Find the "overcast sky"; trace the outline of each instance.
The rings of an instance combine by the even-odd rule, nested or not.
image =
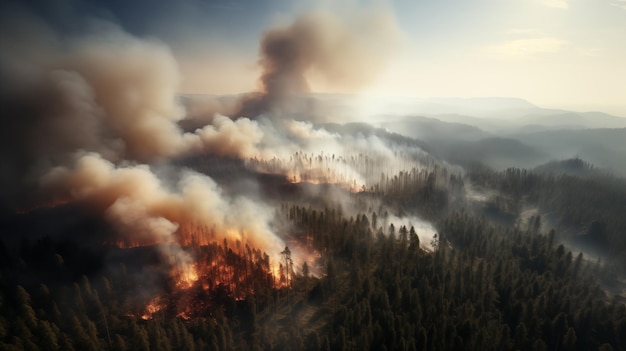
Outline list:
[[[379,77],[361,92],[378,94],[426,97],[443,97],[506,96],[523,98],[542,106],[568,108],[576,110],[600,110],[626,116],[626,0],[397,0],[384,3],[395,15],[403,35],[403,46]],[[108,0],[96,1],[59,0],[55,1],[40,0],[36,1],[21,1],[6,5],[3,10],[20,8],[32,14],[64,35],[77,35],[95,18],[116,23],[126,31],[140,37],[157,38],[170,46],[179,63],[183,78],[182,93],[239,94],[256,89],[259,70],[256,64],[259,38],[267,28],[280,23],[287,23],[299,13],[315,7],[330,8],[341,6],[346,2],[333,1],[291,0]],[[323,92],[341,91],[314,80],[311,84],[314,91]],[[349,1],[354,6],[366,6],[367,1]]]

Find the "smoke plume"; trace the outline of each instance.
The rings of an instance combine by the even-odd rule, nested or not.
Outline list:
[[[87,154],[79,157],[72,167],[56,167],[49,171],[41,180],[43,186],[53,188],[62,193],[65,198],[85,201],[105,213],[107,218],[123,233],[133,235],[122,238],[126,245],[154,243],[171,243],[179,245],[189,245],[192,239],[184,231],[190,228],[194,229],[194,240],[199,244],[225,240],[232,241],[239,240],[266,251],[279,253],[284,247],[281,241],[269,227],[272,211],[266,207],[262,207],[247,198],[230,198],[223,194],[219,186],[208,177],[186,170],[170,189],[147,165],[129,165],[117,166],[96,154]]]
[[[249,157],[255,153],[255,145],[263,135],[255,124],[245,118],[234,121],[218,116],[209,124],[189,133],[183,132],[178,124],[185,116],[185,111],[177,96],[181,79],[176,62],[168,48],[158,41],[141,39],[128,35],[115,26],[101,23],[87,35],[77,38],[61,39],[43,24],[25,18],[20,21],[16,20],[0,34],[0,70],[5,78],[0,86],[0,116],[3,126],[0,133],[0,161],[4,164],[0,176],[0,186],[6,202],[10,204],[18,197],[22,199],[34,194],[29,190],[40,176],[56,165],[71,165],[77,152],[91,152],[99,154],[102,158],[116,163],[125,160],[148,162],[166,159],[190,152],[200,152],[238,157]]]
[[[184,136],[186,147],[188,151],[200,151],[207,153],[242,158],[252,157],[259,153],[257,146],[261,141],[264,133],[259,127],[257,123],[246,118],[240,118],[234,121],[227,117],[220,115],[216,115],[213,119],[212,124],[197,129],[193,134],[187,132]]]
[[[276,27],[266,32],[261,42],[259,63],[263,71],[260,79],[261,93],[244,101],[239,115],[253,117],[264,112],[280,110],[289,102],[289,98],[309,92],[308,77],[312,75],[320,77],[332,85],[339,87],[357,88],[372,80],[381,70],[396,48],[400,37],[400,32],[391,13],[383,8],[355,9],[338,14],[325,11],[316,11],[307,13],[299,17],[291,25]]]
[[[241,110],[235,119],[218,114],[203,116],[208,111],[238,107],[232,100],[191,111],[195,121],[185,131],[180,127],[186,116],[184,105],[177,95],[181,79],[176,62],[168,47],[158,41],[141,39],[127,34],[115,26],[101,23],[86,35],[76,38],[62,39],[44,25],[35,26],[16,23],[0,33],[0,71],[9,78],[0,84],[0,110],[2,121],[0,191],[10,201],[25,194],[38,198],[44,190],[59,199],[80,201],[95,208],[122,234],[120,239],[125,245],[167,243],[183,267],[192,261],[183,248],[192,243],[206,244],[222,240],[239,240],[273,255],[283,251],[284,244],[271,229],[272,208],[252,199],[255,195],[227,196],[211,178],[185,170],[177,170],[165,178],[153,165],[189,154],[209,154],[246,159],[253,170],[285,175],[291,180],[343,184],[351,190],[363,189],[380,179],[380,173],[415,168],[415,156],[406,154],[374,135],[333,133],[305,122],[274,118],[296,95],[309,92],[308,78],[324,78],[333,86],[358,87],[373,79],[398,45],[399,31],[388,11],[354,10],[347,17],[321,11],[311,12],[299,17],[290,25],[269,30],[262,39],[260,63],[263,69],[260,95],[241,101]],[[268,116],[255,118],[265,112],[273,112]]]
[[[175,123],[184,116],[184,111],[175,100],[179,79],[176,64],[167,48],[159,43],[144,41],[128,36],[115,27],[107,27],[83,38],[63,42],[41,43],[38,48],[31,47],[27,50],[12,50],[14,40],[9,32],[3,40],[7,47],[3,49],[2,71],[9,74],[9,80],[12,84],[4,87],[2,94],[11,108],[2,114],[12,138],[11,145],[20,147],[30,158],[51,163],[59,162],[68,154],[78,149],[97,152],[111,158],[149,161],[156,157],[171,156],[180,150],[180,133]],[[53,37],[53,33],[32,34],[41,37]],[[45,155],[48,160],[39,160]]]
[[[128,35],[116,26],[100,22],[84,36],[63,39],[42,23],[27,17],[16,18],[0,32],[0,69],[4,78],[0,84],[0,116],[3,127],[0,133],[0,189],[3,205],[17,208],[52,201],[78,201],[93,209],[109,223],[116,233],[111,235],[111,243],[128,246],[157,244],[163,251],[163,258],[173,258],[178,272],[190,271],[194,261],[185,248],[189,245],[239,241],[274,256],[284,249],[284,244],[270,228],[273,212],[249,194],[244,197],[228,197],[210,177],[179,168],[166,174],[147,164],[162,164],[173,158],[191,153],[200,153],[242,158],[254,156],[263,133],[255,122],[245,118],[234,120],[219,114],[194,131],[184,132],[178,124],[185,116],[185,110],[177,95],[181,79],[176,62],[167,46],[155,40],[145,40]]]

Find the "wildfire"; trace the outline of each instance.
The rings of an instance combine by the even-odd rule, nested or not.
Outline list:
[[[326,176],[316,177],[308,176],[302,177],[302,175],[288,175],[288,179],[290,183],[295,184],[307,183],[311,184],[320,185],[334,185],[338,186],[343,189],[353,193],[357,193],[363,191],[365,188],[365,184],[358,184],[355,178],[351,182],[339,178],[335,178]]]
[[[147,304],[142,315],[140,317],[144,320],[148,320],[153,319],[155,314],[162,310],[166,307],[166,303],[162,301],[161,297],[155,297]]]
[[[259,172],[271,174],[281,174],[285,176],[289,182],[295,184],[300,183],[323,184],[336,185],[352,192],[358,192],[366,188],[366,182],[356,166],[358,163],[350,162],[342,157],[338,157],[321,154],[317,156],[309,155],[301,152],[297,152],[288,159],[273,158],[268,160],[255,158],[247,160],[246,166]]]
[[[269,256],[240,242],[232,243],[225,241],[221,243],[213,242],[206,245],[186,246],[182,248],[192,261],[188,262],[169,262],[173,265],[169,274],[171,281],[171,291],[167,292],[167,299],[160,296],[150,300],[138,316],[143,319],[149,319],[154,318],[155,313],[165,310],[179,317],[187,319],[197,316],[207,316],[229,300],[235,301],[244,299],[255,292],[282,286],[279,282],[279,272],[272,271]]]
[[[184,264],[181,268],[177,269],[177,277],[176,286],[181,289],[189,289],[198,281],[199,277],[198,273],[196,270],[196,264]]]
[[[257,157],[246,160],[246,166],[257,172],[269,174],[279,174],[285,176],[290,183],[303,183],[335,185],[352,192],[362,192],[383,185],[389,175],[400,174],[409,174],[413,177],[434,167],[433,161],[422,151],[418,149],[413,151],[391,150],[377,152],[368,148],[364,149],[359,145],[348,152],[346,156],[339,156],[322,152],[316,155],[300,151],[293,154],[288,158],[262,158]]]
[[[264,290],[290,287],[296,272],[301,268],[295,268],[291,256],[291,252],[287,247],[273,263],[267,254],[240,240],[225,239],[220,242],[215,239],[226,235],[216,235],[215,228],[191,224],[180,225],[172,238],[176,242],[166,243],[144,242],[119,240],[112,243],[124,249],[141,246],[154,246],[161,254],[165,262],[170,265],[168,290],[148,301],[142,311],[135,315],[143,319],[152,319],[160,311],[186,319],[208,316],[228,300],[237,301]],[[288,243],[294,250],[294,257],[304,258],[311,264],[320,254],[305,245],[292,240]],[[236,233],[229,233],[225,236],[233,237]]]

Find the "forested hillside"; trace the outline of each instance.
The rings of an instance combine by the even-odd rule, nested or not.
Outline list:
[[[128,247],[90,245],[47,237],[22,240],[17,250],[1,245],[0,345],[6,350],[261,350],[455,350],[462,349],[485,350],[617,350],[626,348],[626,309],[620,295],[613,296],[600,283],[617,279],[610,263],[623,252],[623,180],[616,178],[580,178],[512,169],[501,173],[478,167],[464,175],[437,170],[385,176],[377,187],[349,194],[357,212],[351,213],[330,200],[324,207],[287,200],[277,212],[277,225],[291,232],[291,248],[313,253],[313,263],[295,267],[288,247],[281,254],[280,262],[271,262],[268,255],[238,242],[203,244],[190,241],[188,249],[204,267],[196,280],[185,280],[184,272],[147,272],[160,261],[156,246]],[[583,253],[573,253],[561,243],[566,234],[544,228],[540,214],[527,219],[522,226],[518,220],[522,207],[534,204],[564,227],[589,228],[585,236],[608,255],[602,260],[588,260]],[[421,228],[393,222],[399,212],[416,213],[435,223],[436,233],[426,242]],[[492,194],[480,202],[472,201],[465,184]],[[159,283],[164,294],[154,296],[147,287]],[[116,257],[117,265],[110,265],[110,257]]]
[[[339,350],[494,350],[626,350],[626,118],[594,110],[623,114],[624,43],[626,0],[584,1],[552,0],[493,2],[451,1],[184,1],[0,0],[0,351]]]

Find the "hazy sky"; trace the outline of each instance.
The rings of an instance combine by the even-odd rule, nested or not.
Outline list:
[[[383,3],[397,16],[398,25],[404,34],[403,46],[376,81],[361,91],[380,94],[426,97],[437,96],[507,96],[523,98],[542,106],[569,108],[577,110],[601,110],[626,116],[626,0],[397,0]],[[259,38],[269,26],[288,22],[298,14],[311,8],[345,6],[346,1],[278,0],[135,0],[78,1],[74,0],[18,1],[13,7],[26,8],[51,26],[69,35],[79,33],[90,19],[104,19],[117,23],[127,31],[141,37],[157,38],[170,46],[178,60],[183,77],[183,92],[225,94],[256,90],[259,70],[256,64]],[[311,84],[314,91],[332,92],[341,90],[314,80]],[[364,6],[372,1],[349,1],[354,6]]]

